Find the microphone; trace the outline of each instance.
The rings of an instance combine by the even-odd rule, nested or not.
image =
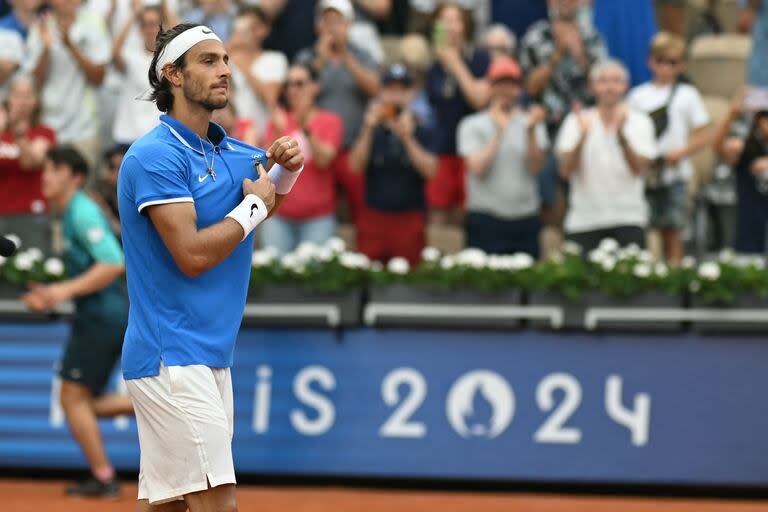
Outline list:
[[[17,249],[17,247],[13,241],[3,236],[0,236],[0,256],[5,257],[9,257],[13,255]]]

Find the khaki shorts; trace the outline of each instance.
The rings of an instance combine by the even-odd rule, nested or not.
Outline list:
[[[155,504],[182,499],[187,494],[226,484],[236,484],[231,446],[233,431],[233,404],[231,374],[229,368],[212,368],[200,365],[167,367],[161,364],[160,375],[125,381],[134,405],[141,451],[138,500],[146,499]]]

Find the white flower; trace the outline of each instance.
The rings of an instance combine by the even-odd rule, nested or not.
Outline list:
[[[719,261],[726,263],[733,262],[735,258],[735,252],[730,248],[723,248],[720,252],[718,257]]]
[[[34,265],[34,261],[25,253],[21,253],[16,257],[14,261],[16,269],[20,271],[28,271],[32,269]]]
[[[44,257],[43,253],[40,249],[35,247],[32,247],[28,249],[27,248],[26,253],[30,259],[34,262],[42,261]]]
[[[650,265],[646,263],[637,263],[633,269],[633,273],[636,277],[641,278],[646,278],[650,276],[652,272],[652,269]]]
[[[53,257],[46,260],[44,264],[44,268],[45,272],[49,275],[58,277],[64,274],[64,265],[62,261],[57,258]]]
[[[514,270],[521,270],[530,268],[534,265],[535,261],[532,256],[526,253],[515,253],[511,258],[511,265]]]
[[[325,242],[325,246],[331,250],[336,253],[343,253],[346,249],[346,243],[341,238],[337,237],[332,237]]]
[[[421,255],[422,260],[432,263],[437,262],[440,258],[440,252],[436,247],[427,246],[422,250]]]
[[[339,261],[341,265],[347,268],[354,269],[365,269],[370,267],[370,261],[367,256],[357,253],[350,252],[346,251],[348,252],[343,252],[340,256]]]
[[[510,269],[506,264],[504,257],[499,255],[490,255],[488,258],[487,265],[489,269],[496,271],[501,271]]]
[[[694,257],[690,256],[686,256],[682,258],[681,263],[682,268],[687,269],[691,269],[695,267],[696,263],[696,261]]]
[[[578,255],[582,254],[582,248],[579,244],[572,241],[566,240],[562,246],[562,250],[565,254]]]
[[[619,249],[619,244],[615,239],[611,238],[605,238],[599,244],[598,248],[604,252],[610,253],[615,252]]]
[[[455,266],[456,264],[456,260],[455,256],[447,255],[441,259],[440,265],[443,270],[449,270]]]
[[[6,257],[0,256],[0,266],[3,266],[5,263],[7,259]]]
[[[388,271],[397,274],[406,274],[410,270],[410,266],[408,262],[405,258],[400,257],[395,257],[388,261],[387,267]]]
[[[753,256],[750,260],[749,265],[755,268],[760,270],[765,269],[766,265],[766,263],[765,259],[761,256]]]
[[[467,248],[460,252],[456,257],[457,263],[475,268],[482,268],[487,265],[488,257],[484,251],[476,248]]]
[[[316,258],[322,262],[326,262],[331,261],[334,257],[334,250],[324,246],[319,248],[316,254]]]
[[[377,272],[381,272],[384,268],[383,264],[382,263],[378,261],[373,261],[375,262],[372,262],[370,267],[372,271]]]
[[[653,254],[649,251],[647,250],[643,250],[638,252],[637,256],[639,261],[643,263],[649,264],[653,262],[654,260]]]
[[[654,270],[657,276],[664,278],[668,275],[668,268],[666,264],[660,262],[655,265]]]
[[[640,247],[635,243],[631,243],[625,248],[625,252],[631,256],[638,256],[641,252]]]
[[[296,270],[299,266],[303,267],[304,263],[302,259],[295,253],[288,253],[281,257],[280,263],[285,269]]]
[[[613,256],[608,256],[602,261],[601,265],[603,270],[607,272],[609,272],[613,270],[616,264],[616,260]]]
[[[599,248],[589,251],[588,258],[591,263],[597,264],[601,264],[608,256],[606,252]]]
[[[717,262],[713,262],[705,262],[700,265],[698,269],[698,275],[703,279],[711,281],[715,281],[720,277],[721,271],[719,264]]]
[[[689,288],[691,292],[696,293],[701,290],[701,283],[698,281],[694,280],[689,284]]]
[[[262,267],[270,265],[274,261],[275,257],[271,251],[264,250],[254,251],[252,258],[252,267]]]
[[[302,260],[309,261],[313,260],[316,256],[320,248],[318,245],[313,242],[309,241],[303,241],[298,246],[295,251],[296,253]]]
[[[22,246],[22,242],[20,238],[15,234],[10,234],[6,235],[6,238],[13,242],[17,249],[21,247]]]

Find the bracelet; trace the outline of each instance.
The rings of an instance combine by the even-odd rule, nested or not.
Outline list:
[[[240,224],[244,231],[244,235],[241,241],[246,239],[257,226],[267,218],[269,212],[263,200],[254,194],[248,194],[238,206],[225,216],[233,219]]]
[[[275,193],[282,195],[287,195],[291,190],[303,169],[303,165],[298,171],[290,171],[277,164],[272,167],[272,169],[268,172],[268,176],[275,186]]]

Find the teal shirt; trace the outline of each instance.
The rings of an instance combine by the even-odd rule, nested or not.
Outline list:
[[[81,189],[73,197],[66,209],[63,220],[64,253],[63,259],[69,277],[76,277],[84,273],[95,263],[124,264],[124,257],[121,247],[101,209]],[[128,304],[122,281],[118,280],[99,292],[79,298],[75,300],[78,315],[98,316],[106,320],[122,323],[127,322]]]

